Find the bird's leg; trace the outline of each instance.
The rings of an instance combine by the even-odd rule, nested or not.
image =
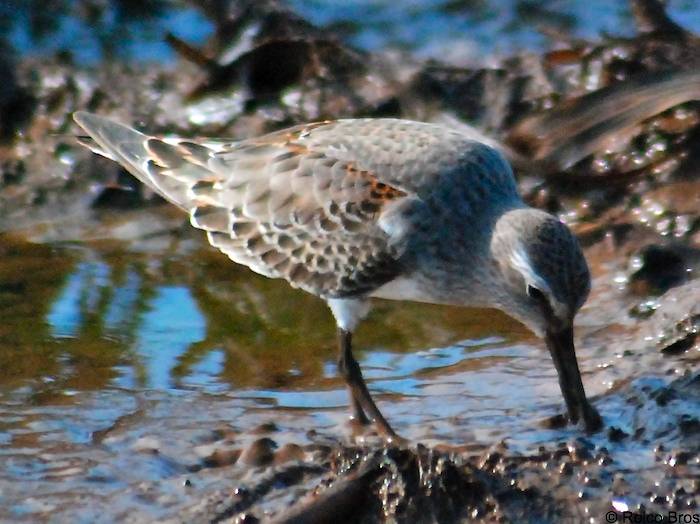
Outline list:
[[[358,420],[365,423],[369,422],[365,411],[374,422],[381,433],[389,437],[398,437],[381,413],[372,399],[362,375],[360,367],[352,353],[351,341],[352,335],[350,331],[338,328],[339,347],[338,370],[347,383],[350,394],[353,414]]]
[[[348,385],[348,391],[350,400],[350,404],[352,413],[352,420],[354,420],[361,425],[365,426],[371,424],[369,419],[362,408],[361,404],[358,401],[353,393],[352,388]]]
[[[353,367],[347,363],[352,362],[359,372],[359,366],[353,357],[351,350],[351,332],[338,328],[339,349],[338,360],[338,373],[346,380],[348,392],[350,400],[352,414],[352,418],[364,426],[370,423],[370,422],[356,396],[348,373],[349,367]]]

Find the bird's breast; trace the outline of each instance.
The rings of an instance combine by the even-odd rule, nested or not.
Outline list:
[[[493,284],[491,276],[488,272],[474,271],[469,268],[458,271],[440,267],[437,260],[436,265],[431,267],[421,268],[411,273],[401,275],[374,290],[370,296],[376,298],[437,304],[476,307],[492,307],[492,302],[489,291]]]
[[[424,282],[420,279],[413,276],[401,276],[388,282],[372,292],[371,296],[375,298],[379,298],[391,300],[400,300],[433,303],[438,303],[438,298],[427,289]]]

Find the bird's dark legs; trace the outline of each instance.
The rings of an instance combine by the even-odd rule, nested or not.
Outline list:
[[[339,351],[338,360],[338,372],[346,381],[349,395],[352,414],[353,419],[362,425],[366,425],[370,423],[369,419],[366,415],[360,403],[357,399],[351,384],[351,380],[348,375],[351,368],[356,368],[359,372],[359,365],[354,359],[351,349],[351,332],[338,328]]]
[[[370,420],[365,413],[361,405],[355,397],[352,388],[349,386],[347,387],[350,400],[350,405],[352,413],[352,419],[358,423],[362,425],[366,425],[370,424]]]
[[[338,371],[347,383],[350,394],[353,415],[359,422],[366,423],[370,422],[365,411],[376,425],[378,430],[385,435],[391,437],[397,436],[379,410],[371,397],[364,380],[359,366],[352,353],[351,341],[352,335],[350,331],[338,328],[339,348]]]

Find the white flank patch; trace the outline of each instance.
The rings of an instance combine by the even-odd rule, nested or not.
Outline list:
[[[437,303],[438,301],[423,289],[415,279],[402,277],[399,277],[388,282],[372,292],[371,296],[373,297],[391,300],[403,300],[430,303]]]
[[[366,317],[370,309],[370,304],[367,300],[351,299],[327,299],[327,302],[336,320],[337,326],[342,329],[350,332],[354,331],[360,321]]]

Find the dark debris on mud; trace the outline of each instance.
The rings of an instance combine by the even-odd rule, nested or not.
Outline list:
[[[211,506],[192,516],[196,521],[227,522],[255,522],[269,518],[273,522],[372,522],[388,520],[407,522],[451,522],[466,519],[497,521],[504,518],[527,522],[534,515],[551,522],[566,510],[551,497],[534,487],[520,487],[518,473],[523,469],[517,460],[504,458],[504,454],[494,451],[483,457],[464,458],[457,454],[433,450],[419,445],[414,449],[391,448],[380,449],[347,447],[329,448],[323,457],[311,467],[298,464],[284,467],[251,488],[238,488],[231,501],[211,501]],[[272,489],[289,488],[301,482],[304,477],[312,477],[317,485],[302,494],[298,501],[285,510],[278,511],[273,515],[260,513],[259,507]],[[541,469],[541,464],[532,463],[534,470]]]
[[[632,421],[625,429],[609,425],[601,434],[577,436],[527,453],[513,452],[504,440],[483,451],[445,445],[427,447],[418,443],[402,447],[356,446],[329,442],[299,446],[291,443],[277,449],[273,438],[260,437],[243,450],[225,454],[215,452],[199,465],[189,468],[194,472],[208,468],[241,467],[248,471],[245,480],[207,498],[181,515],[184,521],[193,522],[408,522],[597,522],[608,512],[641,514],[696,513],[700,508],[700,424],[695,407],[700,403],[700,373],[690,372],[668,383],[648,379],[625,385],[617,392],[627,414],[620,419]]]
[[[655,467],[631,472],[624,460],[618,461],[608,449],[613,446],[622,447],[633,453],[637,442],[645,440],[643,424],[631,435],[611,426],[607,434],[607,446],[586,437],[580,437],[524,455],[511,452],[503,442],[479,454],[443,447],[429,448],[421,445],[405,448],[389,448],[311,445],[302,450],[314,461],[295,460],[290,462],[273,453],[245,482],[229,492],[212,495],[199,506],[188,511],[183,520],[194,522],[384,522],[550,522],[596,520],[607,512],[624,508],[637,513],[694,512],[700,501],[700,450],[698,446],[699,422],[686,414],[678,420],[679,446],[669,451],[662,444],[655,448]],[[698,402],[700,376],[694,375],[649,393],[661,405],[663,396],[690,395]],[[285,508],[265,509],[275,492],[291,490],[296,493]],[[662,434],[647,437],[663,438]]]

